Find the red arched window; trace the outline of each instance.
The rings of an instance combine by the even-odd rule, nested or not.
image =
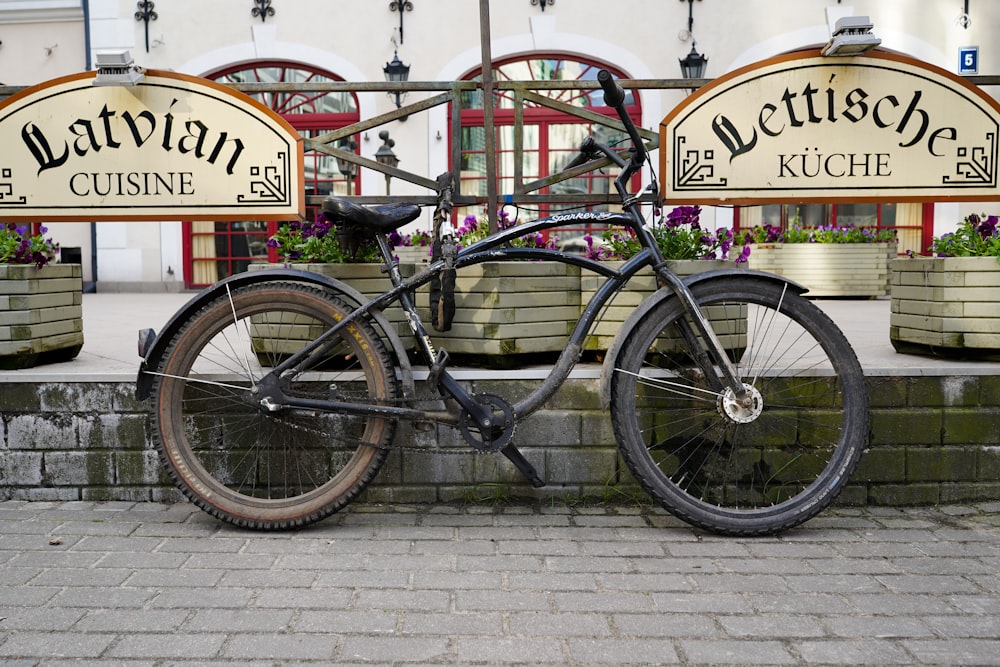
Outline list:
[[[183,224],[185,281],[187,287],[203,286],[247,269],[249,264],[268,261],[267,238],[277,230],[274,221],[209,221],[205,222],[187,222]],[[358,122],[360,118],[356,98],[352,93],[334,92],[307,92],[291,90],[278,92],[248,93],[253,98],[282,116],[303,136],[311,137]],[[331,73],[300,63],[267,61],[236,65],[206,74],[205,78],[224,83],[296,83],[338,81],[343,79]],[[326,154],[307,150],[304,157],[305,195],[326,195],[336,191],[343,194],[358,192],[358,183],[339,172],[335,158]],[[316,212],[308,209],[307,216],[312,217]]]
[[[521,167],[524,181],[528,182],[558,172],[577,155],[582,140],[591,133],[602,143],[611,145],[628,140],[625,134],[599,124],[594,124],[527,101],[523,110],[523,154]],[[536,92],[566,104],[614,117],[616,112],[604,104],[603,93],[597,81],[597,72],[604,67],[621,79],[625,75],[615,68],[562,56],[533,55],[499,61],[494,64],[494,81],[594,81],[594,88],[563,90],[542,90]],[[487,191],[484,117],[482,90],[463,95],[461,116],[462,138],[462,193],[486,196]],[[497,151],[494,157],[498,179],[497,187],[500,194],[513,192],[515,167],[514,140],[515,101],[512,91],[499,90],[496,96],[494,115]],[[537,193],[550,195],[611,192],[617,169],[588,174],[553,185]],[[639,100],[628,90],[625,102],[630,116],[639,124],[641,113]],[[536,214],[541,216],[578,206],[558,204],[542,204]],[[465,80],[482,80],[481,68],[467,74]],[[560,239],[574,235],[560,230]],[[602,210],[606,206],[591,206],[590,210]],[[465,215],[482,211],[462,211]]]

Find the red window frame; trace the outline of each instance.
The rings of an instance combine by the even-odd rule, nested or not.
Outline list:
[[[325,112],[303,113],[303,109],[316,103],[328,93],[292,92],[286,93],[251,93],[250,96],[282,116],[294,129],[303,134],[327,132],[359,122],[360,118],[356,96],[352,94],[354,111],[337,113]],[[219,221],[227,224],[224,231],[196,232],[191,221],[183,221],[182,226],[182,257],[185,288],[200,287],[208,284],[194,281],[194,261],[213,259],[227,264],[226,274],[230,275],[255,258],[247,254],[195,258],[194,236],[214,236],[217,240],[225,238],[225,246],[231,253],[233,248],[249,244],[248,236],[259,236],[260,230],[249,231],[238,229],[235,222]],[[299,82],[314,79],[342,81],[342,77],[304,63],[278,60],[262,60],[233,65],[205,74],[206,78],[224,83],[247,82],[275,82],[274,77],[264,75],[265,70],[280,70],[279,82],[297,74],[305,74],[305,78],[296,78]],[[318,165],[320,154],[306,152],[304,169],[313,160],[313,168],[304,171],[315,176],[306,179],[306,194],[324,194],[332,190],[335,183],[346,183],[347,179],[338,172],[321,171]],[[277,232],[277,222],[267,221],[267,236]],[[360,192],[360,174],[350,184],[352,192]],[[316,207],[307,205],[306,217],[313,218],[317,214]],[[279,259],[273,249],[268,249],[268,260],[273,262]],[[245,76],[252,71],[253,77]]]
[[[594,88],[582,90],[575,89],[550,91],[555,99],[569,104],[582,97],[599,96],[603,103],[603,94],[596,79],[596,72],[603,67],[619,78],[625,78],[624,74],[615,68],[599,62],[566,54],[534,53],[529,55],[509,58],[495,61],[493,65],[495,79],[502,80],[508,78],[504,74],[505,67],[527,63],[529,71],[535,76],[540,69],[535,63],[554,61],[559,63],[553,71],[558,71],[563,63],[585,64],[587,73],[593,73]],[[583,120],[579,120],[555,110],[535,105],[524,105],[522,117],[523,126],[538,126],[537,163],[540,174],[524,174],[525,180],[535,180],[549,175],[550,156],[553,152],[567,149],[555,149],[550,146],[550,128],[556,125],[569,124],[592,125]],[[499,103],[493,110],[494,124],[497,133],[514,125],[516,111],[512,108],[502,108]],[[460,124],[463,128],[484,127],[485,115],[483,108],[462,108]],[[638,91],[629,90],[632,104],[627,105],[628,112],[637,125],[641,124],[642,111]],[[614,108],[604,105],[585,104],[581,107],[611,118],[618,118]],[[584,176],[591,187],[595,180],[606,179],[612,192],[613,175],[591,173]],[[537,212],[538,217],[549,215],[553,208],[551,203],[540,203]],[[462,80],[473,80],[481,77],[483,68],[476,68],[465,75]],[[501,148],[498,135],[496,161],[500,161],[502,155],[510,151]],[[498,191],[502,192],[502,180],[513,174],[501,175],[498,163]],[[501,99],[513,100],[509,91],[500,90],[496,93]],[[478,149],[463,149],[463,155],[475,154],[482,151]],[[463,184],[485,179],[485,175],[479,178],[463,178]],[[584,230],[559,230],[565,233],[595,231],[588,228]],[[537,194],[551,194],[551,189],[547,187],[539,190]],[[641,187],[641,177],[636,174],[634,187]],[[600,210],[601,206],[590,206],[584,208]],[[449,119],[455,110],[449,107]]]

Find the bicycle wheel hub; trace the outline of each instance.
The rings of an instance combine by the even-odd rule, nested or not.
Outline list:
[[[763,411],[763,400],[759,391],[751,385],[744,382],[742,396],[738,395],[730,388],[726,388],[720,395],[718,401],[718,410],[721,415],[737,423],[750,423],[757,419]]]

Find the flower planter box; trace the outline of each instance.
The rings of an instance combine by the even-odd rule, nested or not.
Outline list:
[[[874,243],[793,243],[753,244],[749,260],[749,268],[781,275],[808,288],[810,297],[861,297],[870,298],[888,294],[889,276],[888,262],[896,256],[896,244],[887,242]]]
[[[509,262],[487,262],[458,270],[455,293],[456,311],[451,330],[444,332],[430,330],[432,340],[453,355],[472,356],[465,361],[482,361],[490,365],[506,366],[520,363],[526,355],[548,354],[553,357],[563,349],[580,313],[580,268],[556,262],[513,261]],[[430,327],[429,289],[425,287],[417,292],[416,300],[422,320]]]
[[[68,361],[76,357],[83,345],[82,306],[82,267],[78,264],[50,264],[40,269],[32,265],[0,265],[0,369],[16,369],[29,367],[39,364]]]
[[[898,352],[952,356],[966,355],[1000,359],[1000,264],[995,257],[899,258],[891,263],[892,294],[890,320],[890,341]]]
[[[393,253],[398,259],[400,265],[414,264],[419,268],[423,268],[430,263],[431,257],[431,250],[430,246],[400,246],[393,249]]]
[[[249,270],[258,270],[280,268],[288,268],[311,272],[340,280],[355,288],[370,299],[379,296],[391,288],[391,283],[381,264],[373,263],[289,263],[291,264],[275,263],[271,264],[251,264]],[[402,337],[404,344],[412,337],[403,310],[396,305],[384,311],[386,317],[395,327],[398,334]],[[400,263],[400,270],[404,276],[412,275],[414,268],[412,264]]]
[[[631,279],[626,287],[603,312],[601,320],[595,325],[585,343],[585,350],[601,352],[606,351],[626,319],[644,299],[648,297],[658,288],[651,269],[645,269],[645,273],[641,273]],[[746,331],[746,317],[736,320],[724,319],[721,313],[713,320],[710,313],[710,319],[716,332],[724,344],[745,347]],[[733,262],[718,260],[670,260],[670,268],[682,278],[701,272],[722,269],[731,269],[736,266]],[[586,305],[604,281],[603,277],[587,272],[581,278],[581,306]],[[621,266],[624,262],[608,262],[608,264]],[[737,340],[727,336],[740,336]]]
[[[249,266],[250,271],[278,268],[291,268],[315,273],[340,280],[355,288],[368,298],[374,298],[391,288],[391,282],[384,272],[382,264],[368,263],[349,264],[321,263],[275,264],[254,264]],[[295,340],[310,341],[322,333],[322,327],[298,325],[299,331],[289,334],[288,324],[296,324],[291,315],[281,316],[271,314],[258,316],[254,319],[255,331],[264,335],[253,337],[252,344],[255,352],[264,364],[276,354],[289,355],[297,352],[300,347]],[[412,334],[402,309],[396,305],[382,312],[401,339],[406,350],[414,348]],[[266,328],[269,324],[278,327],[282,333],[280,338],[268,338]],[[413,272],[413,264],[400,264],[400,270],[405,276]]]

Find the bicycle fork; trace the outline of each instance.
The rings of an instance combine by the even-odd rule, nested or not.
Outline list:
[[[702,369],[714,388],[722,394],[728,389],[731,402],[743,409],[749,409],[753,406],[754,398],[752,388],[743,383],[735,366],[726,353],[718,337],[707,319],[698,306],[692,293],[680,277],[668,270],[663,270],[666,266],[665,262],[654,267],[658,277],[669,285],[679,299],[695,330],[691,330],[685,322],[681,322],[681,333],[687,340],[689,348],[695,356],[695,360]],[[720,382],[714,370],[713,361],[721,371],[724,382]]]

